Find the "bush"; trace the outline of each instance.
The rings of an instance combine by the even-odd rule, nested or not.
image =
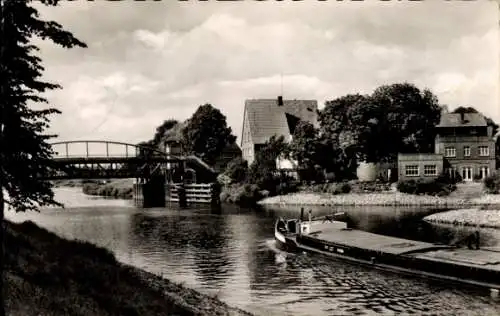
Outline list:
[[[456,185],[452,183],[446,183],[441,180],[437,179],[435,180],[426,181],[422,180],[412,180],[402,181],[398,182],[397,187],[398,191],[405,193],[423,195],[421,194],[430,195],[445,196],[456,190]]]
[[[229,203],[248,206],[254,205],[262,196],[260,193],[260,189],[257,185],[247,184],[233,184],[223,188],[220,195],[220,199],[222,203]]]
[[[499,194],[500,192],[500,175],[499,173],[495,173],[485,178],[483,183],[487,193],[494,194]]]
[[[454,176],[452,177],[447,173],[443,173],[438,176],[435,181],[439,182],[440,183],[454,184],[458,183],[462,181],[462,178],[458,172],[455,172]]]
[[[351,190],[351,186],[347,183],[343,183],[340,188],[341,193],[344,193],[345,194],[350,192]]]
[[[343,183],[329,183],[313,185],[308,186],[304,187],[304,190],[307,191],[315,193],[326,193],[335,195],[340,194],[346,194],[350,192],[351,192],[352,188],[350,184],[346,182],[341,182]]]
[[[237,157],[229,162],[226,169],[224,173],[225,176],[229,177],[232,181],[236,183],[240,183],[242,182],[246,179],[248,172],[248,164],[246,161],[239,157]]]
[[[225,174],[221,174],[217,176],[217,182],[221,184],[223,186],[227,186],[231,184],[232,183],[232,179],[227,175]]]
[[[409,180],[405,181],[399,181],[397,185],[397,190],[404,193],[412,194],[416,194],[417,190],[417,182],[414,180]]]
[[[475,181],[481,181],[482,180],[482,176],[478,174],[475,174],[473,178]]]
[[[390,184],[383,182],[362,182],[355,181],[351,182],[352,192],[359,193],[363,193],[370,192],[368,193],[378,192],[389,191],[391,187],[390,188]]]
[[[101,196],[111,197],[123,199],[133,199],[133,188],[128,186],[122,186],[116,187],[111,183],[107,184],[85,183],[82,188],[83,193],[88,195]]]

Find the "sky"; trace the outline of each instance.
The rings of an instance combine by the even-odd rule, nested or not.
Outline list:
[[[222,2],[176,1],[116,2],[79,0],[74,2],[64,1],[56,8],[36,5],[44,19],[55,20],[87,44],[88,48],[67,50],[48,42],[37,41],[45,68],[45,79],[59,83],[65,88],[46,93],[50,103],[64,113],[53,117],[50,132],[58,134],[60,140],[110,140],[134,143],[151,139],[157,126],[167,119],[185,120],[191,116],[199,105],[210,103],[224,114],[235,135],[240,139],[245,99],[261,98],[316,99],[320,108],[329,100],[351,93],[369,94],[380,85],[409,81],[421,89],[428,88],[450,109],[460,106],[472,106],[500,123],[499,9],[496,2],[487,0],[470,2],[457,1],[393,2],[367,1],[362,2],[312,1]]]

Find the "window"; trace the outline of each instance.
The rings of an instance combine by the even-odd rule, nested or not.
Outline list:
[[[487,178],[485,177],[489,176],[489,167],[480,167],[479,170],[479,175],[481,178],[482,179]]]
[[[406,165],[405,168],[405,175],[408,176],[419,176],[419,169],[418,165]]]
[[[471,154],[471,150],[469,146],[465,146],[464,149],[464,155],[465,157],[469,157]]]
[[[437,175],[437,166],[435,165],[424,165],[424,176],[433,176]]]
[[[456,149],[453,147],[446,147],[445,150],[445,156],[448,157],[456,157]]]
[[[489,147],[487,146],[480,146],[479,148],[479,152],[480,156],[489,156]]]

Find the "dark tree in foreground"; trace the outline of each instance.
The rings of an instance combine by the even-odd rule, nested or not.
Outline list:
[[[227,144],[233,143],[236,139],[232,132],[231,128],[227,126],[226,117],[220,111],[208,103],[199,107],[190,119],[187,120],[185,126],[182,131],[183,145],[183,149],[188,153],[193,154],[199,157],[209,164],[213,165],[220,154]]]
[[[6,205],[17,211],[37,210],[39,206],[54,205],[62,206],[54,198],[51,184],[47,181],[40,181],[39,176],[48,172],[51,168],[52,149],[47,140],[55,136],[43,134],[49,126],[49,115],[59,113],[57,109],[51,108],[36,110],[31,107],[35,103],[49,103],[41,94],[46,91],[61,88],[59,85],[46,82],[41,80],[43,69],[40,58],[35,55],[39,49],[33,44],[33,37],[48,39],[64,48],[87,47],[84,43],[75,38],[72,34],[66,31],[57,22],[40,20],[38,11],[31,4],[29,0],[22,1],[0,0],[0,37],[1,43],[0,62],[0,187],[2,191],[0,195],[0,220],[2,224],[1,256],[2,260],[0,267],[3,271],[3,231],[4,209]],[[55,6],[58,2],[54,0],[41,0],[46,5]],[[1,301],[1,314],[5,314],[2,294]],[[3,293],[3,278],[0,278],[0,293]]]

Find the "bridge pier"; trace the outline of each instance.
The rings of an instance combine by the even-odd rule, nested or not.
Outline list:
[[[134,185],[134,204],[138,207],[142,208],[165,207],[165,181],[164,176],[160,175],[149,178],[151,179],[138,179]]]

